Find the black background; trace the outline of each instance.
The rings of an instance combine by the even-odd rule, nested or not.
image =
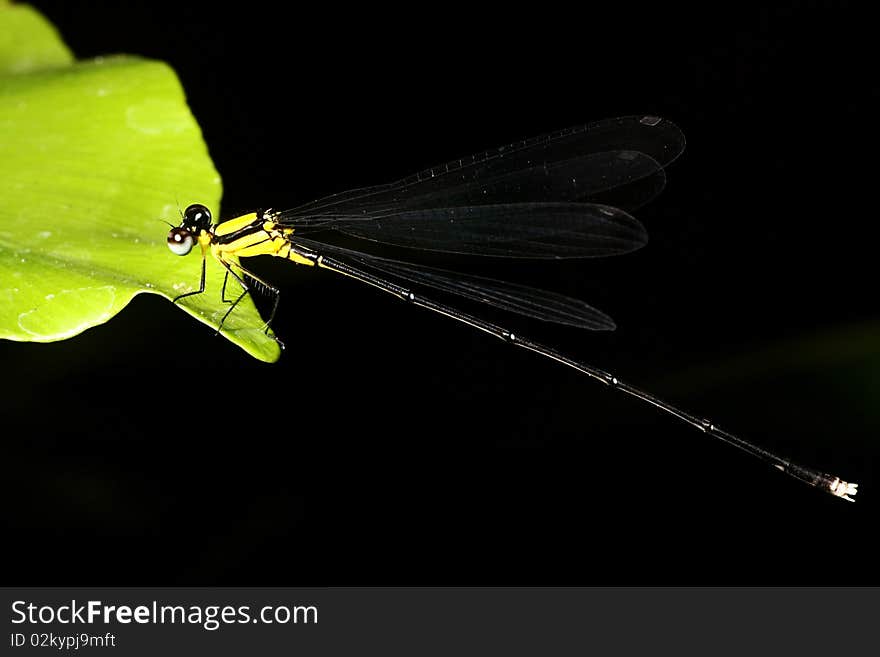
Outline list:
[[[647,249],[617,259],[559,264],[494,264],[491,273],[585,298],[617,319],[617,332],[597,335],[510,319],[512,327],[625,378],[793,459],[862,484],[858,504],[847,504],[809,488],[651,409],[557,365],[351,282],[273,261],[252,264],[284,290],[276,330],[289,347],[278,365],[260,364],[157,296],[140,295],[120,315],[72,340],[48,345],[1,343],[4,507],[11,580],[19,584],[311,584],[876,583],[874,460],[880,423],[880,331],[874,286],[877,87],[870,18],[839,4],[703,11],[536,4],[525,10],[416,2],[393,9],[249,2],[207,8],[168,2],[116,3],[37,2],[80,59],[122,51],[166,60],[177,70],[224,183],[223,217],[264,206],[285,207],[349,188],[389,181],[436,163],[568,125],[624,114],[657,114],[677,122],[688,137],[688,150],[670,169],[668,190],[638,214],[652,236]],[[489,263],[464,263],[485,274]]]

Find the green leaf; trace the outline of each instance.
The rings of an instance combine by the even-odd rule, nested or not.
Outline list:
[[[0,1],[0,74],[20,73],[58,66],[65,66],[73,63],[73,55],[59,37],[54,27],[38,12],[26,5],[10,5]]]
[[[222,185],[174,72],[164,63],[129,57],[114,57],[60,67],[57,55],[39,60],[55,67],[25,74],[0,75],[0,247],[0,338],[41,342],[65,339],[108,320],[140,292],[160,294],[169,299],[199,286],[200,256],[176,257],[164,244],[168,228],[159,221],[179,222],[178,203],[202,202],[217,213]],[[223,335],[255,357],[270,362],[280,357],[279,345],[262,331],[263,323],[249,296],[243,300],[224,324]],[[206,293],[183,299],[179,306],[214,329],[230,306],[220,301],[223,268],[209,256]],[[41,44],[47,30],[37,21],[32,41],[22,34],[16,41],[45,53],[52,50]],[[0,34],[8,34],[7,19],[18,10],[0,4]],[[17,69],[5,43],[0,66]],[[25,21],[13,24],[24,31]]]

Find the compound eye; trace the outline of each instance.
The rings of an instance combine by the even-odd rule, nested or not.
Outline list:
[[[205,206],[201,204],[191,204],[185,210],[183,214],[184,224],[192,230],[197,231],[202,229],[206,230],[211,227],[212,216],[210,210]]]
[[[181,256],[187,255],[193,248],[195,241],[192,235],[187,229],[178,227],[170,229],[167,239],[167,243],[170,250],[175,254]]]

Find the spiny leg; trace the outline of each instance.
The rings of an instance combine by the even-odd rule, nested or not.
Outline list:
[[[195,291],[192,291],[179,295],[173,299],[173,303],[177,303],[181,299],[187,297],[204,293],[205,289],[206,275],[206,255],[203,250],[202,257],[199,289]]]
[[[226,270],[224,278],[224,285],[221,297],[225,302],[225,286],[227,278],[231,274],[238,282],[242,288],[242,293],[231,304],[221,320],[216,330],[215,335],[219,334],[225,321],[239,303],[251,290],[243,278],[239,277],[231,268],[230,264],[221,258],[217,258]]]
[[[235,273],[232,269],[233,265],[239,269],[244,275],[251,278],[273,293],[274,297],[274,302],[270,317],[266,323],[264,331],[267,335],[279,303],[280,293],[276,288],[266,283],[236,262],[229,262],[221,258],[219,260],[226,270],[226,274],[224,278],[224,291],[225,289],[225,282],[230,274],[240,285],[243,290],[241,294],[235,300],[222,318],[215,334],[219,334],[225,321],[242,299],[251,292],[251,288],[246,282],[244,278]],[[273,338],[283,350],[286,346],[278,337],[273,335]]]
[[[280,300],[280,291],[276,288],[255,275],[250,271],[241,266],[241,264],[236,262],[230,262],[227,270],[241,282],[241,279],[231,270],[231,266],[235,266],[246,276],[263,286],[273,297],[273,303],[268,320],[265,322],[264,331],[267,335],[275,316]]]
[[[226,288],[229,275],[228,267],[224,275],[223,285],[221,291],[221,301],[225,303],[231,303],[234,301],[231,299],[227,299],[225,296]]]

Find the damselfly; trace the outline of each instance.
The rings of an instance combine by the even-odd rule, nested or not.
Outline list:
[[[209,252],[226,270],[221,295],[230,305],[217,330],[256,282],[274,296],[266,331],[274,318],[280,296],[279,291],[243,267],[237,258],[270,255],[335,272],[378,288],[416,306],[442,314],[517,346],[561,363],[682,420],[709,435],[741,449],[812,486],[852,502],[858,485],[796,464],[718,427],[712,421],[690,414],[610,374],[458,308],[422,295],[421,288],[430,288],[532,318],[586,329],[613,330],[612,318],[581,301],[555,293],[501,281],[381,257],[325,241],[334,233],[406,248],[470,255],[538,259],[584,258],[616,255],[632,251],[646,244],[646,229],[629,213],[658,195],[665,185],[665,168],[684,151],[685,139],[674,123],[655,117],[635,116],[601,121],[521,141],[432,168],[393,183],[339,193],[286,211],[262,210],[214,224],[209,209],[196,203],[185,208],[180,225],[168,233],[168,246],[175,254],[186,255],[199,243],[203,257],[199,289],[178,296],[174,301],[205,291],[205,258]],[[226,296],[230,276],[242,290],[227,300]]]

